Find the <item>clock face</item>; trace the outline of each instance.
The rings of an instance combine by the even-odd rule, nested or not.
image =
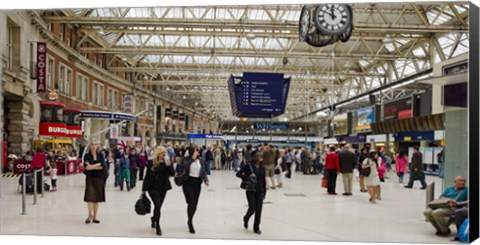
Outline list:
[[[328,35],[338,35],[344,32],[351,26],[352,22],[352,13],[351,9],[348,5],[342,4],[323,4],[318,6],[315,10],[314,20],[316,28],[321,32]]]
[[[309,32],[310,26],[310,6],[305,5],[302,9],[299,22],[299,39],[301,42],[305,41],[307,36]]]

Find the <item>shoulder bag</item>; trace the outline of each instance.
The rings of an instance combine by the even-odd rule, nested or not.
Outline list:
[[[185,181],[186,176],[185,171],[181,170],[183,171],[180,173],[177,172],[174,177],[174,181],[177,186],[182,186],[184,181]]]
[[[432,209],[446,208],[450,208],[452,207],[451,203],[450,203],[448,198],[439,198],[434,200],[433,200],[428,203],[428,207]],[[454,198],[455,202],[459,197],[465,190],[463,191],[458,193],[455,199]]]
[[[370,175],[371,171],[371,167],[367,167],[369,168],[361,168],[361,175],[367,177]],[[370,160],[369,161],[370,163]]]
[[[248,164],[250,168],[251,172],[251,174],[250,175],[243,178],[241,183],[240,188],[249,191],[256,191],[256,185],[257,181],[256,176],[253,171],[251,164]]]

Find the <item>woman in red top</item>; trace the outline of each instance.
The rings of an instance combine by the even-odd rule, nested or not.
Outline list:
[[[142,148],[139,155],[140,159],[139,172],[139,180],[142,181],[143,181],[144,177],[144,171],[147,165],[147,158],[148,156],[145,147],[142,147]]]
[[[399,178],[399,182],[402,183],[403,183],[404,174],[407,172],[408,160],[408,159],[404,151],[400,151],[396,156],[395,160],[396,164],[396,171],[397,175]]]
[[[339,173],[340,169],[338,154],[335,153],[335,147],[331,146],[333,147],[330,147],[330,153],[326,155],[325,164],[325,168],[327,176],[327,191],[329,195],[337,195],[336,191],[335,193],[337,174]]]

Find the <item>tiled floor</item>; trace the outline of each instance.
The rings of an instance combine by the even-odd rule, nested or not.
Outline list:
[[[235,178],[233,172],[213,171],[210,177],[210,187],[203,186],[198,209],[194,221],[197,234],[189,234],[186,224],[186,205],[181,188],[175,186],[167,195],[162,211],[161,223],[164,237],[171,238],[195,238],[277,240],[332,241],[432,243],[450,243],[449,238],[435,237],[433,227],[425,221],[422,213],[425,207],[425,191],[419,189],[420,183],[416,183],[414,189],[404,189],[392,172],[388,175],[392,177],[382,184],[382,200],[373,205],[368,202],[368,194],[359,192],[358,179],[354,183],[354,196],[326,196],[326,189],[320,188],[321,176],[305,176],[297,173],[292,179],[287,179],[284,188],[268,191],[264,206],[261,227],[263,233],[260,237],[249,230],[245,230],[242,225],[242,217],[246,210],[246,201],[244,191],[238,188],[241,179]],[[156,237],[155,230],[149,227],[149,216],[138,216],[134,211],[134,205],[141,192],[140,186],[129,192],[113,188],[113,179],[108,179],[107,194],[107,202],[100,204],[99,214],[100,224],[84,224],[87,213],[86,205],[83,201],[84,183],[84,174],[58,178],[58,192],[46,193],[44,198],[39,197],[37,205],[32,205],[33,195],[27,195],[27,215],[21,215],[21,196],[17,191],[17,178],[1,178],[0,218],[0,234],[60,235],[124,237]],[[440,192],[440,178],[427,176],[427,182],[437,182],[436,197]],[[340,175],[337,181],[337,192],[342,194],[343,184]],[[251,218],[250,227],[254,224]]]

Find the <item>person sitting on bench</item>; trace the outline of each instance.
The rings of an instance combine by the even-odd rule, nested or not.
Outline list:
[[[454,186],[447,188],[442,194],[439,198],[445,198],[449,199],[451,206],[447,208],[438,208],[434,210],[430,208],[428,208],[423,212],[428,221],[433,225],[436,230],[436,235],[441,236],[448,236],[451,232],[448,226],[451,219],[452,215],[454,215],[457,208],[462,207],[468,204],[468,188],[464,185],[466,185],[466,179],[462,176],[457,176],[454,181]]]

